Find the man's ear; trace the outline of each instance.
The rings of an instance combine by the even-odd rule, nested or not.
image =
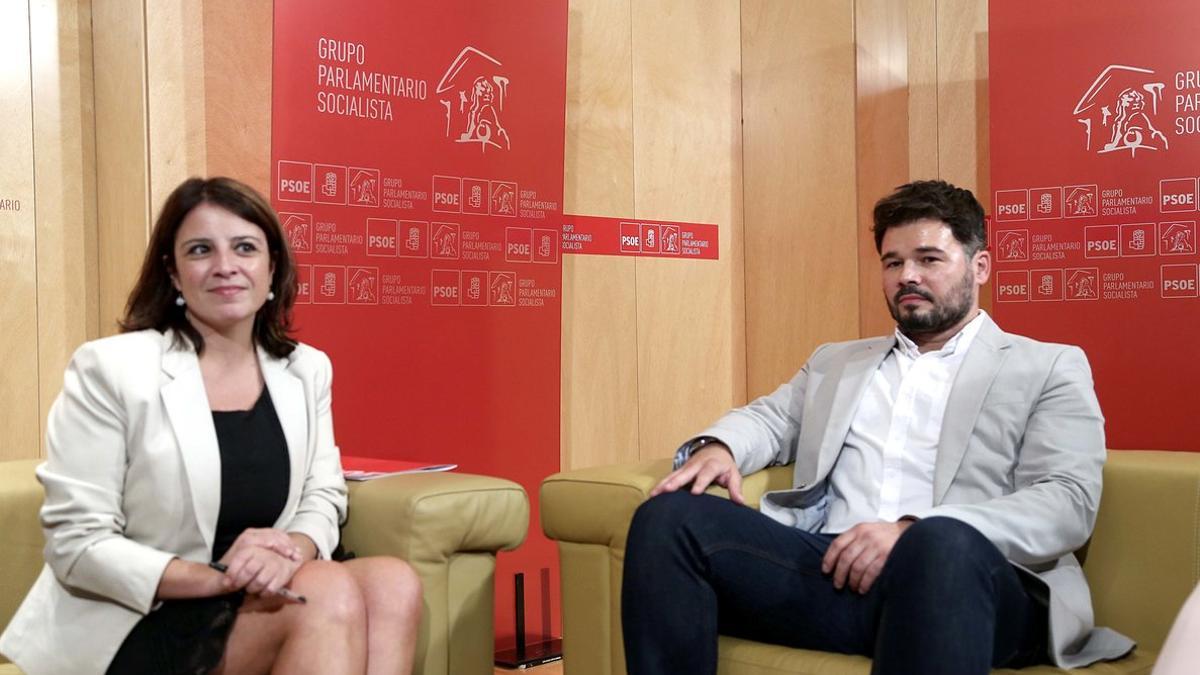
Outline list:
[[[992,269],[992,259],[990,253],[987,249],[983,249],[975,253],[972,259],[973,268],[976,284],[982,286],[988,282]]]

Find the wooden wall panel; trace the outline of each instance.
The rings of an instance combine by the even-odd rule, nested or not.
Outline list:
[[[989,153],[987,4],[976,0],[939,0],[937,4],[938,132],[939,177],[972,191],[990,212],[990,157]],[[988,286],[981,290],[981,304],[986,310],[991,308],[991,292]]]
[[[146,86],[146,117],[148,124],[149,176],[149,210],[152,219],[156,217],[168,194],[186,178],[206,173],[206,133],[204,77],[204,31],[202,0],[150,0],[145,2]]]
[[[862,336],[890,334],[895,325],[882,296],[881,270],[872,231],[874,203],[909,179],[909,146],[908,20],[906,4],[891,0],[858,0],[855,4],[855,23],[857,94],[857,167],[859,270],[859,329]]]
[[[92,8],[93,52],[95,95],[95,134],[96,138],[99,323],[100,334],[107,335],[115,333],[130,290],[139,270],[148,236],[150,220],[148,124],[146,103],[145,22],[142,4],[117,0],[96,0]]]
[[[906,22],[908,62],[907,66],[908,100],[907,118],[908,122],[909,177],[913,180],[933,178],[939,176],[938,160],[938,87],[937,52],[937,0],[907,0]]]
[[[986,4],[972,0],[909,0],[899,3],[876,0],[857,0],[859,166],[858,175],[860,217],[865,227],[870,225],[868,206],[895,185],[910,180],[941,178],[974,190],[981,201],[988,203],[987,66]],[[888,332],[894,326],[879,295],[878,265],[872,239],[860,241],[860,316],[863,336]],[[899,78],[901,51],[906,54],[906,77]],[[990,304],[990,292],[985,288],[981,299],[986,309]],[[901,172],[900,151],[907,155],[907,171]],[[887,61],[896,65],[885,67],[879,57],[887,50]],[[894,96],[880,97],[880,87],[892,92]],[[895,142],[905,132],[903,143]]]
[[[858,247],[855,178],[855,96],[854,3],[850,0],[797,3],[786,0],[742,0],[742,34],[745,170],[745,277],[748,395],[752,397],[767,393],[792,376],[819,343],[858,337]]]
[[[987,203],[990,187],[988,150],[987,5],[977,0],[938,0],[937,5],[938,146],[939,177],[959,186],[973,190],[981,202]]]
[[[635,262],[632,258],[564,255],[561,372],[561,465],[563,469],[636,461],[639,457],[637,344]],[[630,1],[572,0],[569,9],[564,209],[567,213],[619,217],[632,216],[634,209],[633,168],[633,98]]]
[[[679,443],[745,398],[745,368],[742,252],[741,105],[739,6],[735,0],[698,3],[687,0],[639,0],[633,4],[633,88],[635,217],[713,223],[720,225],[720,261],[686,261],[646,258],[636,259],[640,453],[642,458],[670,456]]]
[[[205,0],[203,9],[204,39],[203,50],[205,143],[207,164],[205,176],[226,175],[246,182],[266,196],[270,195],[272,39],[273,31],[272,3],[266,2],[245,2],[241,0]]]
[[[46,416],[61,387],[63,373],[74,350],[84,342],[98,336],[98,311],[94,119],[92,110],[93,86],[90,2],[61,0],[30,3],[34,161],[34,180],[36,185],[38,372],[40,437],[44,437]]]
[[[0,171],[0,299],[0,332],[0,363],[4,364],[4,375],[0,379],[0,427],[5,431],[0,447],[0,460],[37,456],[39,445],[37,343],[35,191],[34,177],[32,93],[28,2],[23,1],[0,3],[0,88],[4,93],[0,98]]]

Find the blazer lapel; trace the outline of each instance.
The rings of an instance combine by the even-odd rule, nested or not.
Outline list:
[[[180,451],[191,494],[195,516],[207,548],[211,551],[220,507],[221,477],[219,449],[213,420],[196,354],[190,349],[178,349],[171,345],[173,334],[168,330],[164,335],[167,345],[164,350],[162,367],[168,381],[161,389],[160,394]]]
[[[866,343],[854,353],[847,356],[840,373],[831,373],[828,377],[837,383],[833,394],[828,400],[827,414],[823,416],[827,421],[822,439],[815,477],[825,476],[831,468],[844,444],[855,412],[872,377],[894,343],[894,338],[881,338]]]
[[[935,465],[933,505],[941,504],[963,460],[968,444],[985,397],[1000,369],[1009,343],[1003,333],[990,317],[986,317],[984,322],[965,356],[951,389],[944,415]]]
[[[306,473],[305,466],[306,451],[310,425],[307,412],[310,408],[306,405],[304,386],[300,378],[288,369],[289,361],[272,357],[260,347],[258,351],[261,371],[286,439],[290,462],[290,474],[288,503],[281,518],[291,513],[299,498]]]

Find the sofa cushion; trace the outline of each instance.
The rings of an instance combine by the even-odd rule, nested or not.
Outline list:
[[[1108,626],[1134,639],[1143,649],[1159,650],[1176,615],[1200,577],[1200,453],[1186,452],[1111,450],[1104,471],[1103,496],[1094,534],[1080,556],[1091,591],[1097,625]]]
[[[4,553],[0,558],[0,627],[7,626],[27,592],[40,572],[43,564],[43,548],[45,541],[39,519],[39,513],[43,500],[43,489],[36,479],[34,469],[41,460],[4,461],[0,473],[0,532],[3,532]],[[18,672],[13,665],[9,672],[0,665],[0,675]],[[7,659],[0,655],[0,664],[7,663]]]
[[[782,647],[722,636],[719,647],[718,675],[870,675],[871,661],[864,657]],[[1153,668],[1156,652],[1138,649],[1130,656],[1117,661],[1097,664],[1078,672],[1090,675],[1148,675]],[[1042,666],[1017,670],[1003,669],[991,671],[993,675],[1062,675],[1063,671],[1050,666]]]

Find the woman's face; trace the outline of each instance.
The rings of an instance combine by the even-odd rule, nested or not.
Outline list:
[[[235,215],[222,207],[202,202],[186,215],[176,235],[174,246],[175,269],[171,276],[176,289],[183,294],[191,321],[224,333],[239,326],[252,328],[255,315],[265,302],[271,287],[273,268],[265,234],[260,227]]]

